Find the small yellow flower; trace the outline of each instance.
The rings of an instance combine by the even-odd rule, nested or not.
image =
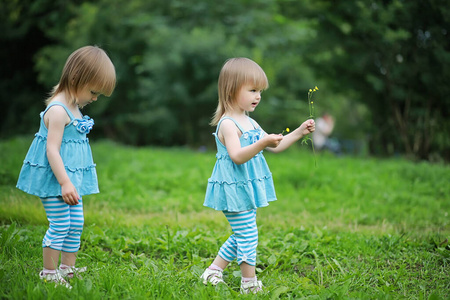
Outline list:
[[[280,134],[283,135],[286,133],[284,132],[289,133],[290,129],[288,128],[284,129],[286,130],[282,130],[284,131]]]
[[[309,89],[309,92],[312,92],[312,89]]]
[[[316,90],[320,90],[319,89],[316,85],[315,88]]]
[[[312,104],[315,102],[311,101],[311,105]]]

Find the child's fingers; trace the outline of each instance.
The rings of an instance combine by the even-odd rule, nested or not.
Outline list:
[[[69,205],[72,205],[72,200],[70,195],[67,195],[63,197],[64,202]]]
[[[74,198],[74,205],[78,204],[79,202],[80,197],[76,190],[75,189]]]
[[[69,205],[75,205],[79,203],[78,200],[80,199],[77,192],[73,192],[75,193],[70,193],[63,197],[64,202],[68,204]]]

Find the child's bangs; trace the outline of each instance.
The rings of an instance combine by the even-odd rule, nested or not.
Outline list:
[[[249,61],[249,63],[245,64],[244,69],[242,70],[244,73],[244,82],[251,84],[256,88],[260,90],[266,90],[269,86],[268,80],[266,75],[264,71],[263,71],[261,67],[252,61]]]
[[[88,86],[93,91],[97,92],[106,96],[110,96],[115,88],[116,80],[115,68],[108,56],[104,51],[96,47],[85,47],[80,52],[77,60],[72,63],[77,66],[74,71],[79,77],[79,87]]]
[[[92,85],[92,89],[106,96],[110,96],[115,88],[116,80],[116,76],[114,67],[111,62],[108,60],[101,63],[97,73],[91,81]]]
[[[268,87],[268,81],[266,75],[263,73],[265,72],[255,72],[257,73],[251,74],[246,81],[247,82],[251,84],[253,84],[254,87],[259,90],[266,90]]]

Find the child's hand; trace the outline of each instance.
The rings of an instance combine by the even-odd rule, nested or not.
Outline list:
[[[313,119],[309,119],[301,124],[299,128],[300,128],[300,131],[302,134],[304,136],[315,131],[315,122]]]
[[[266,135],[263,139],[266,143],[266,147],[276,148],[280,143],[283,138],[283,135],[281,134],[268,134],[270,135]]]
[[[69,181],[70,182],[61,185],[62,192],[62,196],[65,203],[69,205],[77,205],[79,202],[80,197],[79,196],[76,189],[73,184]]]

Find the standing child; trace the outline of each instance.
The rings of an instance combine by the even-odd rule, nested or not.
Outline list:
[[[46,101],[46,108],[40,115],[40,127],[27,153],[18,179],[17,188],[33,195],[39,196],[43,204],[49,223],[49,227],[43,239],[43,269],[39,275],[41,279],[63,285],[70,288],[68,282],[63,277],[72,278],[75,272],[83,272],[87,268],[75,268],[75,263],[80,244],[80,237],[82,232],[84,221],[82,196],[99,192],[96,170],[87,136],[95,122],[90,117],[81,115],[80,108],[97,100],[100,94],[110,96],[114,90],[116,79],[115,68],[108,56],[103,50],[95,46],[85,46],[72,53],[67,60],[59,82],[54,88],[50,96]],[[61,254],[61,264],[57,267]]]
[[[262,68],[252,60],[245,58],[230,58],[224,65],[220,73],[218,83],[219,103],[211,124],[218,126],[214,134],[218,150],[217,161],[208,182],[204,205],[223,212],[231,226],[233,233],[221,247],[217,256],[213,262],[204,272],[201,276],[204,284],[210,283],[214,285],[224,282],[222,278],[222,272],[230,262],[236,259],[240,267],[242,275],[240,293],[256,293],[262,290],[262,282],[258,281],[255,273],[256,255],[256,249],[258,242],[258,231],[256,223],[256,216],[257,208],[268,206],[270,201],[276,200],[272,176],[262,152],[265,149],[272,152],[281,152],[306,135],[314,131],[315,125],[314,120],[307,120],[296,129],[285,136],[278,134],[266,134],[255,121],[248,116],[248,112],[253,112],[260,102],[262,91],[268,88],[268,80]]]

